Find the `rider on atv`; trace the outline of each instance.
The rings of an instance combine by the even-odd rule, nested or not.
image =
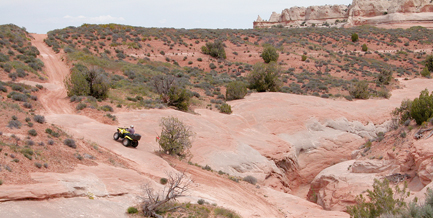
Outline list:
[[[135,130],[133,125],[131,125],[130,128],[127,129],[128,132],[132,135],[136,134],[135,133]]]

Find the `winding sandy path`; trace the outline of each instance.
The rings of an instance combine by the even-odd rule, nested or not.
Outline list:
[[[69,67],[63,62],[61,58],[61,54],[57,54],[49,47],[44,43],[44,39],[48,36],[45,34],[31,34],[35,38],[32,41],[33,46],[37,47],[40,52],[40,57],[45,65],[44,71],[47,75],[48,79],[48,83],[42,85],[49,90],[45,95],[40,95],[40,101],[46,111],[46,114],[71,114],[75,112],[68,102],[67,96],[67,92],[63,82],[66,77],[69,73]]]

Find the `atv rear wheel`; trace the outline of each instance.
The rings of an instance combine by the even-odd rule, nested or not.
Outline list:
[[[138,141],[132,141],[131,146],[135,148],[138,146]]]
[[[120,135],[118,132],[115,132],[113,136],[113,139],[117,141],[119,139]]]
[[[131,143],[131,141],[129,139],[125,138],[124,138],[122,142],[122,144],[126,147],[128,147]]]

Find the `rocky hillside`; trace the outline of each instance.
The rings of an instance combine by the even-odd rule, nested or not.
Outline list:
[[[317,26],[340,26],[349,27],[367,24],[371,25],[390,24],[413,23],[417,25],[428,26],[428,22],[433,19],[433,2],[429,0],[353,0],[351,5],[331,5],[303,7],[294,7],[284,10],[280,13],[273,12],[269,20],[264,20],[259,16],[253,24],[255,28],[278,26],[290,27]]]

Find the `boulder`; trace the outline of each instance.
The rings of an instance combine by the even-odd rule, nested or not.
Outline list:
[[[322,206],[324,209],[329,210],[345,211],[346,207],[355,203],[355,197],[369,189],[371,190],[374,180],[393,173],[398,170],[398,165],[390,161],[365,160],[361,161],[350,160],[336,164],[321,171],[314,179],[311,184],[308,194],[308,199]]]

